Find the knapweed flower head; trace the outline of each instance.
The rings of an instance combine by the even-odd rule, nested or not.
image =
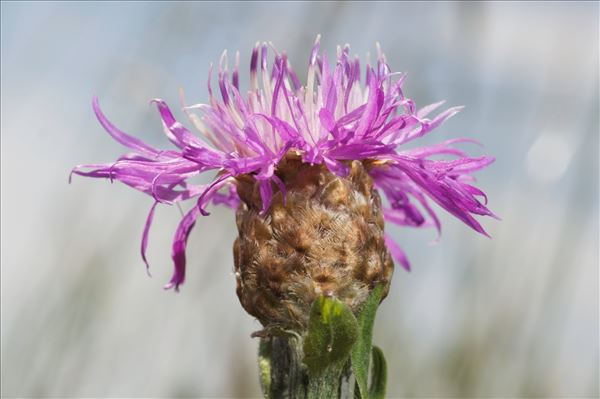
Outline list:
[[[141,251],[144,262],[150,227],[156,205],[195,202],[177,226],[172,246],[174,273],[167,287],[177,288],[185,281],[186,241],[199,216],[208,214],[206,207],[210,202],[237,209],[239,236],[235,248],[238,294],[245,308],[263,320],[259,302],[275,301],[290,290],[299,295],[298,281],[285,283],[287,273],[305,278],[309,273],[322,289],[348,272],[361,277],[359,283],[367,285],[379,280],[388,284],[392,268],[390,254],[407,270],[410,264],[399,245],[383,233],[383,220],[401,226],[418,227],[433,226],[440,232],[440,221],[430,205],[432,201],[480,233],[487,235],[474,215],[493,216],[484,193],[473,185],[472,173],[494,162],[492,157],[470,157],[456,145],[474,140],[456,138],[425,146],[405,146],[434,130],[462,108],[453,106],[430,117],[444,102],[440,102],[419,108],[402,91],[405,74],[392,72],[378,45],[376,63],[361,70],[359,59],[351,57],[349,47],[338,48],[335,60],[320,52],[318,37],[309,56],[307,77],[304,86],[285,55],[267,44],[255,44],[250,60],[249,90],[244,95],[239,86],[239,53],[230,78],[225,52],[217,70],[218,96],[212,91],[210,71],[208,81],[209,104],[185,105],[182,94],[182,107],[196,133],[177,121],[166,103],[159,99],[153,100],[162,118],[164,133],[175,147],[160,150],[121,131],[107,119],[94,98],[93,108],[100,123],[112,137],[131,151],[111,163],[81,165],[74,168],[73,173],[90,177],[117,180],[147,194],[154,199],[143,232]],[[260,285],[271,290],[268,297],[243,296],[246,285]],[[217,177],[208,185],[192,184],[190,178],[214,170]],[[311,260],[321,265],[318,272],[309,272],[296,264]],[[262,262],[266,265],[260,271],[250,266]],[[329,270],[324,265],[328,256],[333,256]],[[344,264],[357,264],[351,271],[346,270]],[[382,206],[379,192],[388,199]],[[342,270],[338,276],[331,270]]]

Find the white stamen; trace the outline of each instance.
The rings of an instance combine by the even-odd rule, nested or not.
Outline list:
[[[259,56],[260,67],[262,72],[262,82],[264,90],[264,96],[266,103],[266,108],[270,114],[270,110],[272,101],[272,96],[271,81],[268,70],[267,65],[263,65],[262,60],[262,54],[264,47],[267,43],[263,43],[263,47],[261,48],[261,52]]]
[[[228,69],[228,63],[227,50],[224,50],[221,56],[219,65],[220,67],[223,71],[227,71]]]

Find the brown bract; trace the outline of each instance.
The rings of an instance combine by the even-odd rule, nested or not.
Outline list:
[[[244,309],[259,320],[267,331],[277,329],[300,331],[305,330],[311,305],[319,295],[333,296],[344,302],[356,313],[376,284],[380,283],[384,286],[383,297],[387,295],[393,270],[393,262],[384,242],[384,221],[380,198],[366,169],[367,162],[351,161],[349,175],[345,178],[334,175],[323,165],[309,165],[290,154],[278,166],[276,174],[284,182],[287,192],[285,205],[281,191],[277,191],[266,214],[260,215],[262,204],[257,181],[251,175],[237,177],[237,190],[242,201],[236,216],[239,235],[234,244],[234,257],[237,282],[237,294]]]

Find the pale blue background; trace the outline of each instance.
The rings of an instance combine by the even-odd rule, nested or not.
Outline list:
[[[380,309],[374,339],[389,357],[389,397],[598,397],[598,324],[598,2],[399,3],[142,3],[1,3],[2,292],[2,394],[6,397],[255,397],[259,395],[255,361],[256,341],[248,336],[261,326],[243,311],[234,292],[231,245],[236,234],[233,213],[216,207],[209,218],[201,219],[190,238],[188,279],[179,295],[161,290],[171,273],[170,240],[180,216],[177,208],[159,208],[148,249],[154,278],[147,278],[138,252],[141,229],[152,200],[122,185],[77,178],[68,186],[67,175],[74,164],[114,160],[124,150],[107,136],[95,119],[90,106],[92,95],[98,95],[106,113],[119,127],[154,144],[167,147],[156,112],[147,101],[160,96],[177,108],[179,87],[185,88],[189,102],[205,102],[208,62],[218,60],[222,49],[241,50],[244,73],[255,40],[269,40],[287,51],[297,70],[303,72],[315,34],[323,34],[322,47],[333,54],[336,44],[351,43],[353,51],[362,57],[380,41],[394,70],[407,71],[406,93],[422,105],[443,99],[468,107],[424,142],[459,136],[475,137],[486,144],[473,152],[494,154],[499,161],[477,176],[503,221],[483,220],[493,239],[483,238],[449,216],[443,215],[444,230],[440,244],[431,245],[435,232],[390,229],[407,250],[415,271],[396,270],[390,295]]]

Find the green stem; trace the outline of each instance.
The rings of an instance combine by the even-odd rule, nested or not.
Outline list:
[[[309,381],[307,395],[307,399],[337,398],[340,398],[341,392],[342,369],[333,367],[328,369],[316,376],[309,377]]]
[[[303,361],[303,343],[300,338],[292,336],[286,337],[274,337],[261,339],[259,350],[259,366],[261,374],[261,383],[265,398],[272,399],[306,399],[341,398],[342,392],[342,381],[348,382],[342,367],[331,367],[318,374],[311,374]]]
[[[349,307],[336,298],[321,296],[315,300],[311,308],[307,328],[302,333],[278,330],[282,335],[262,336],[259,348],[259,365],[261,386],[266,399],[288,398],[293,399],[347,398],[351,396],[364,399],[381,399],[385,396],[386,374],[385,360],[381,349],[372,347],[372,330],[376,311],[381,299],[381,287],[377,286],[373,291],[358,313],[358,320]],[[368,386],[369,374],[369,366],[372,355],[374,359],[371,386]],[[353,375],[356,382],[356,388],[351,380]]]

